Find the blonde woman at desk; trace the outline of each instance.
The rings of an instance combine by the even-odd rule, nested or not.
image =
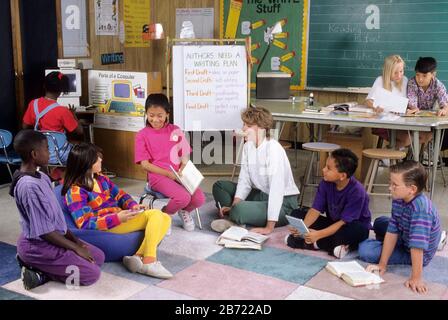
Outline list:
[[[378,88],[382,88],[402,97],[406,98],[406,93],[408,80],[406,76],[404,76],[404,70],[405,64],[402,58],[398,55],[392,55],[385,58],[383,68],[382,76],[377,77],[366,99],[365,104],[377,113],[381,113],[385,110],[380,106],[375,106],[374,100],[375,93]],[[396,135],[396,147],[401,148],[410,145],[410,140],[407,131],[399,130]],[[387,141],[390,140],[388,129],[378,128],[373,128],[371,132]]]

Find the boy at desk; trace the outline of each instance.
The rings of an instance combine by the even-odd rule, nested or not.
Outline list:
[[[415,67],[416,76],[409,80],[407,90],[407,96],[409,100],[408,109],[408,114],[415,114],[421,110],[433,110],[436,99],[440,108],[437,113],[437,116],[446,116],[448,113],[448,95],[444,84],[436,78],[437,61],[432,57],[420,57],[417,61]],[[420,132],[420,143],[426,143],[432,139],[432,132]]]

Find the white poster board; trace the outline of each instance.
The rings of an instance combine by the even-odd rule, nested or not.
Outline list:
[[[63,46],[63,56],[67,58],[70,57],[84,57],[89,56],[89,48],[87,40],[87,27],[86,4],[86,0],[61,0],[61,22]]]
[[[95,31],[96,35],[111,35],[113,36],[118,35],[119,28],[118,27],[118,15],[119,5],[118,0],[95,0]]]
[[[176,38],[180,38],[180,34],[182,27],[182,23],[185,21],[190,21],[192,22],[195,35],[195,38],[204,39],[213,39],[214,23],[214,8],[176,8]]]
[[[111,71],[98,70],[88,70],[89,97],[89,104],[97,107],[97,113],[95,119],[95,126],[97,127],[117,130],[132,131],[137,131],[144,127],[145,102],[147,95],[147,84],[148,74],[141,72]]]
[[[173,46],[173,91],[174,123],[186,131],[210,131],[233,130],[242,128],[241,111],[247,107],[247,68],[246,49],[244,45],[211,45],[203,46],[185,45]]]

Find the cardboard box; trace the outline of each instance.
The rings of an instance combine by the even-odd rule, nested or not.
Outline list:
[[[162,79],[161,72],[148,72],[148,94],[155,93],[162,93]]]
[[[256,99],[289,99],[290,95],[290,85],[291,75],[286,73],[280,72],[258,72],[256,80]]]

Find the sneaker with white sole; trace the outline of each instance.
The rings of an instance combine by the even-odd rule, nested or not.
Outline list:
[[[441,238],[439,243],[438,248],[437,250],[439,251],[443,250],[444,247],[447,241],[447,231],[443,230],[441,234]]]
[[[333,250],[333,253],[335,257],[341,259],[345,257],[349,251],[349,246],[347,245],[338,245],[340,246],[336,246]]]
[[[139,273],[153,277],[163,279],[168,279],[173,277],[173,275],[162,265],[160,261],[155,261],[155,262],[148,264],[143,264],[143,265],[138,271]]]
[[[140,257],[136,256],[124,256],[122,261],[124,265],[130,272],[135,273],[143,266],[143,263]]]
[[[21,271],[21,279],[23,283],[25,290],[30,290],[42,285],[50,280],[42,273],[28,268],[24,266],[22,266]]]
[[[190,213],[184,210],[180,210],[178,213],[181,219],[183,224],[183,228],[187,231],[194,231],[195,227],[195,223]]]
[[[227,219],[217,219],[211,222],[211,229],[216,232],[221,233],[225,231],[232,226],[236,226],[237,225],[233,222]]]

